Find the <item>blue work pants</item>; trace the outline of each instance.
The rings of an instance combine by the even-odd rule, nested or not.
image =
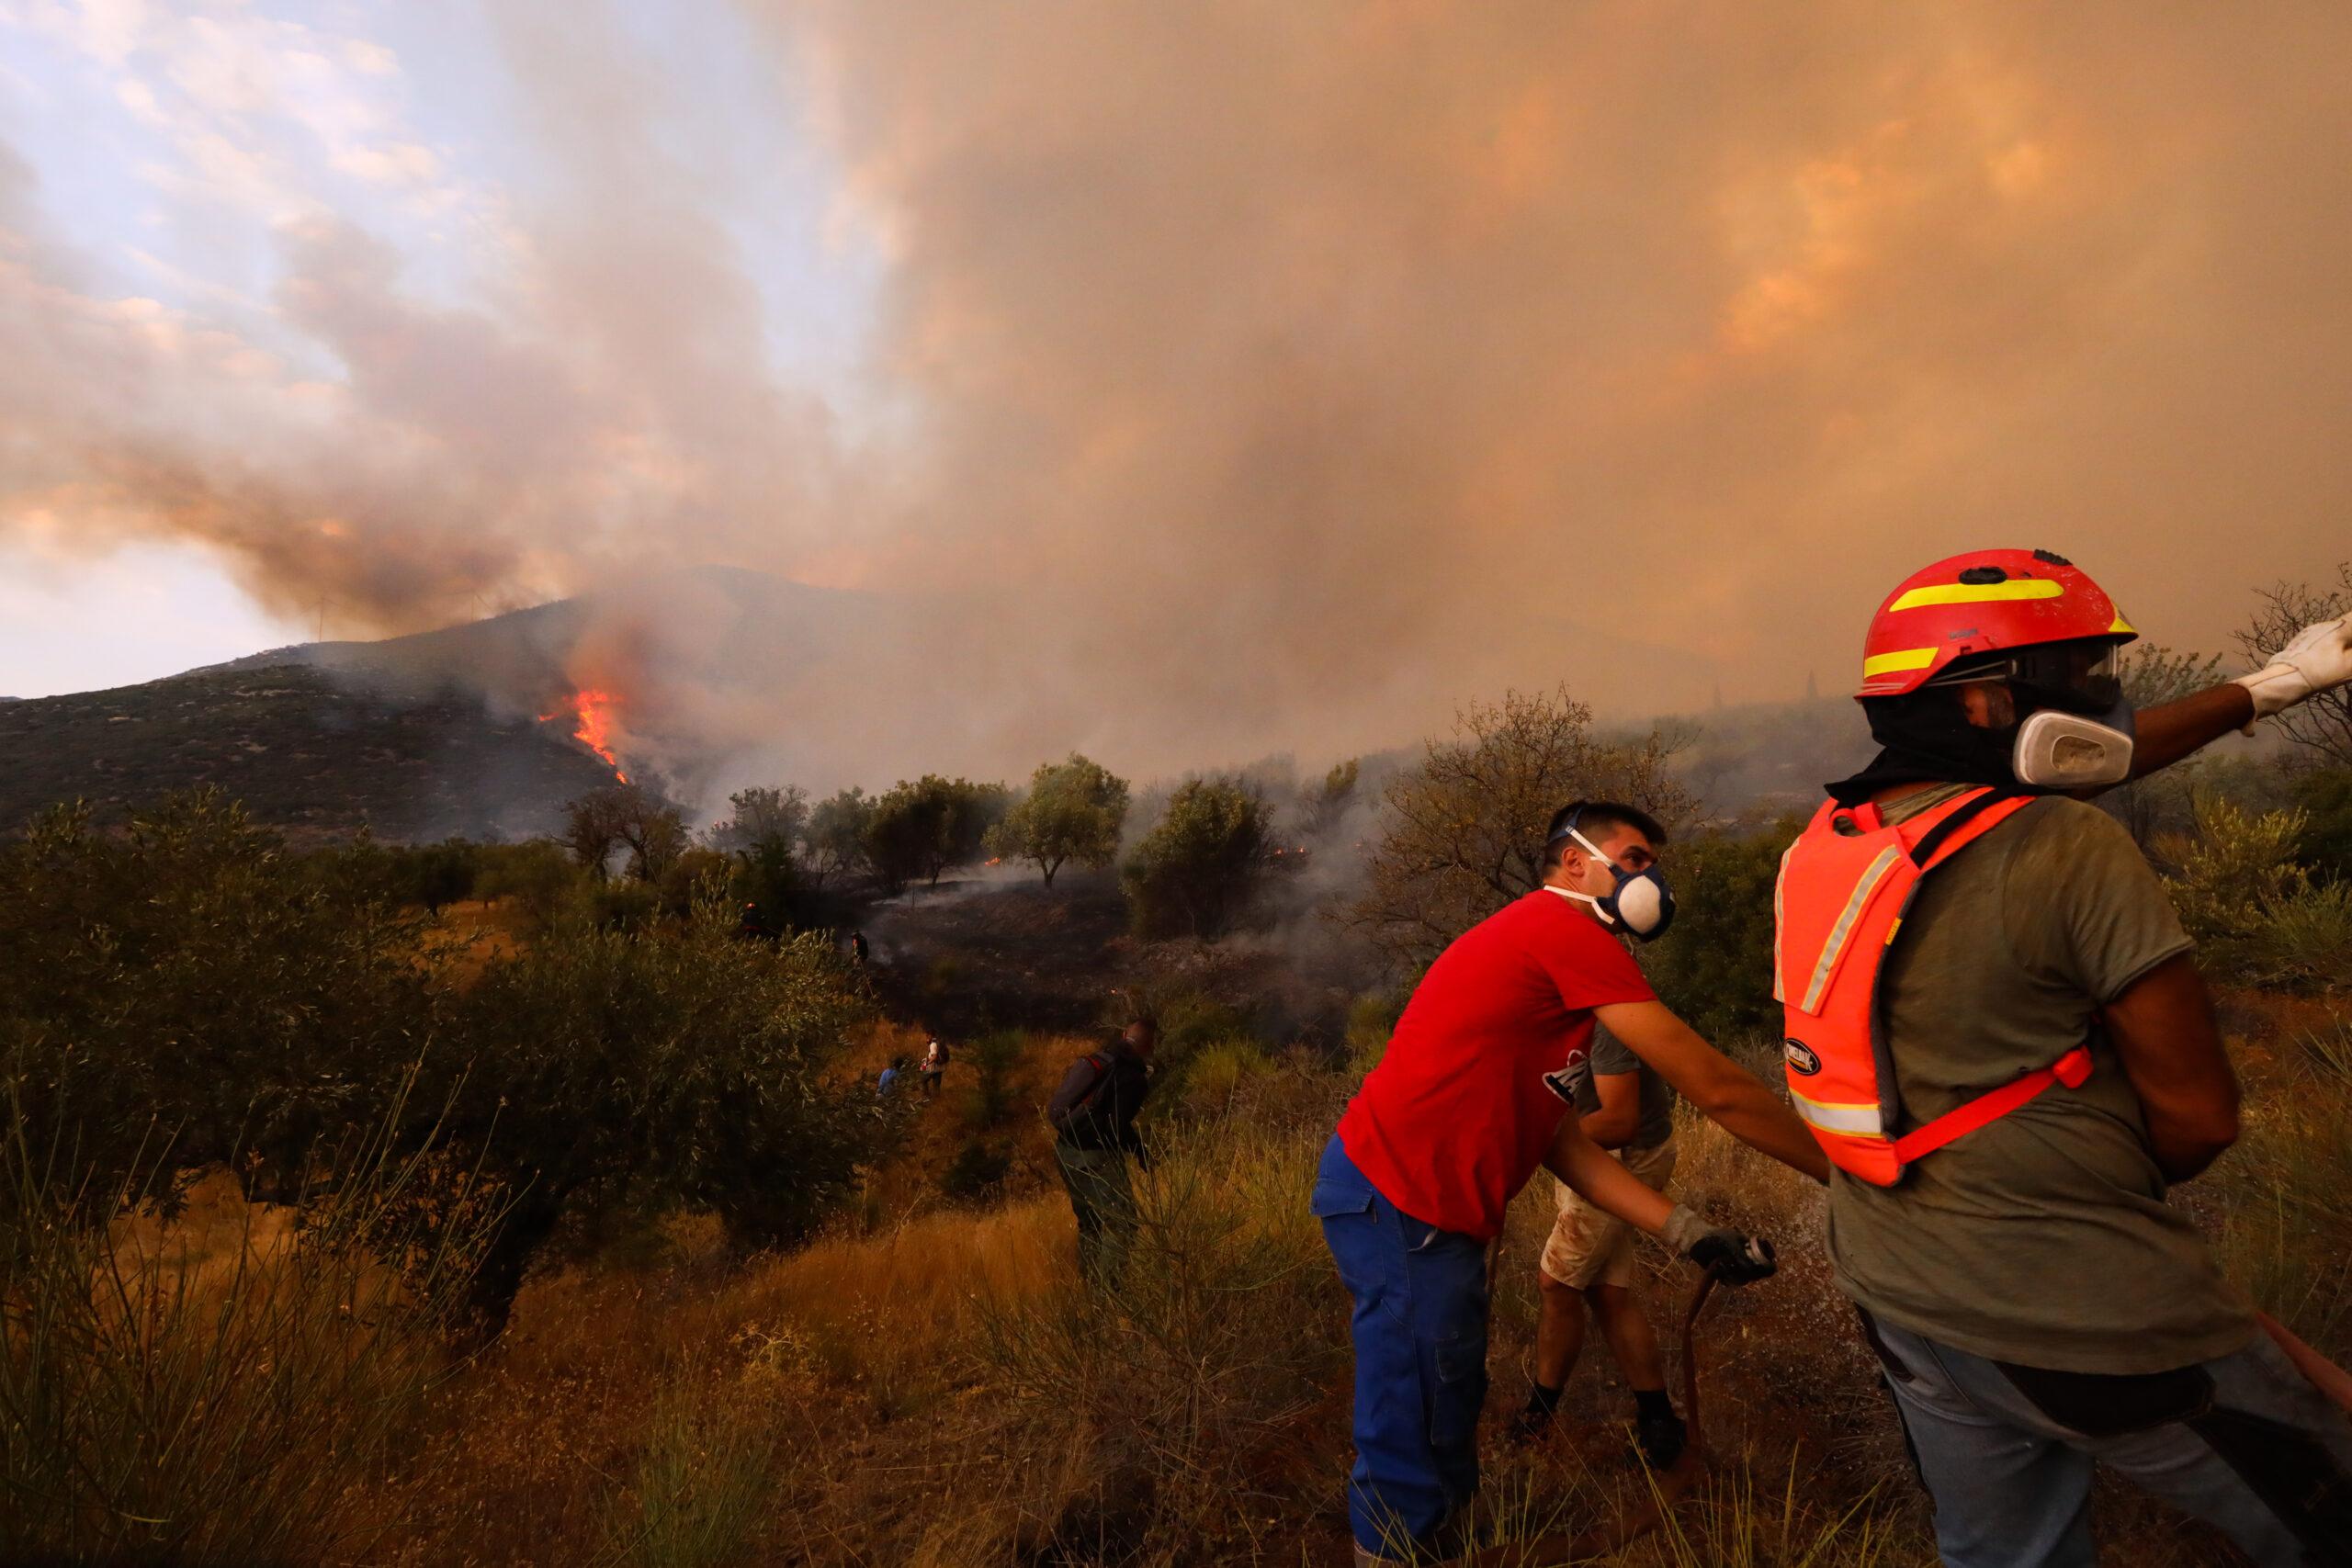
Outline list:
[[[2097,1561],[2088,1511],[2095,1462],[2109,1465],[2145,1490],[2220,1528],[2261,1568],[2314,1568],[2352,1563],[2352,1421],[2320,1394],[2266,1336],[2231,1356],[2168,1372],[2134,1377],[2041,1371],[1987,1360],[1883,1322],[1866,1318],[1924,1481],[1934,1500],[1937,1540],[1945,1568],[2088,1568]]]
[[[1477,1488],[1476,1426],[1487,1389],[1487,1296],[1484,1243],[1408,1216],[1373,1187],[1333,1135],[1322,1156],[1311,1201],[1343,1282],[1352,1298],[1351,1334],[1355,1360],[1354,1434],[1357,1454],[1347,1492],[1351,1524],[1362,1556],[1397,1561],[1445,1553],[1448,1521],[1462,1518]]]

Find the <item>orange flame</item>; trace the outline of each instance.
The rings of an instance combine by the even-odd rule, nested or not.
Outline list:
[[[599,689],[587,689],[575,693],[569,705],[539,716],[542,723],[571,714],[578,719],[573,737],[608,763],[619,783],[629,783],[610,743],[617,696]]]

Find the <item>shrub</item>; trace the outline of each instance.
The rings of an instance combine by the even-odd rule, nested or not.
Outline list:
[[[1590,708],[1561,690],[1547,694],[1507,694],[1500,705],[1472,705],[1458,716],[1454,739],[1429,744],[1421,763],[1392,779],[1384,795],[1385,817],[1365,890],[1348,918],[1401,968],[1423,966],[1464,931],[1543,883],[1545,829],[1556,809],[1578,797],[1616,799],[1645,808],[1670,828],[1690,812],[1693,798],[1670,772],[1678,743],[1657,731],[1631,743],[1605,739],[1593,733]]]
[[[1780,1033],[1781,1010],[1773,999],[1774,891],[1781,854],[1803,827],[1792,818],[1764,832],[1745,836],[1713,833],[1694,837],[1672,847],[1667,870],[1677,898],[1677,917],[1667,935],[1642,950],[1642,967],[1663,1000],[1702,1034],[1717,1043],[1759,1032]]]
[[[1236,1098],[1245,1084],[1272,1073],[1274,1064],[1254,1042],[1245,1038],[1229,1038],[1214,1043],[1191,1054],[1183,1062],[1173,1090],[1185,1109],[1197,1116],[1223,1116],[1234,1108]]]
[[[1000,1122],[1011,1108],[1013,1091],[1012,1076],[1024,1054],[1026,1037],[1018,1030],[997,1030],[977,1038],[970,1047],[977,1082],[967,1110],[967,1123],[975,1129],[985,1129]]]
[[[23,1116],[58,1134],[55,1183],[64,1191],[113,1189],[167,1141],[183,1166],[211,1165],[237,1152],[251,1191],[277,1192],[297,1183],[312,1145],[351,1125],[371,1125],[433,1027],[434,983],[415,960],[420,921],[289,859],[279,841],[215,791],[169,798],[115,835],[94,830],[86,807],[60,808],[37,818],[25,839],[0,848],[0,1071],[15,1083]]]
[[[995,1192],[1011,1168],[1011,1156],[977,1139],[965,1144],[941,1177],[941,1190],[949,1197],[963,1201],[978,1201]]]
[[[1265,863],[1270,811],[1265,802],[1245,785],[1226,777],[1189,780],[1173,793],[1159,823],[1139,841],[1121,876],[1137,932],[1148,937],[1190,936],[1210,941],[1225,933],[1241,918]]]
[[[2319,877],[2331,882],[2352,881],[2352,767],[2312,770],[2295,780],[2294,799],[2305,820],[2296,840],[2295,856]]]
[[[896,1124],[876,1117],[869,1090],[832,1076],[846,1029],[865,1012],[829,941],[810,932],[771,945],[736,942],[730,912],[711,898],[683,923],[663,922],[634,936],[606,930],[560,930],[514,956],[493,961],[451,1004],[451,1032],[465,1048],[432,1059],[458,1099],[452,1132],[519,1193],[514,1213],[483,1266],[476,1303],[491,1325],[500,1324],[534,1252],[570,1209],[573,1223],[625,1207],[677,1205],[716,1212],[740,1244],[774,1245],[801,1237],[853,1190],[857,1167],[876,1153]]]
[[[512,900],[524,913],[531,929],[541,930],[552,923],[581,884],[584,874],[560,845],[546,840],[534,840],[520,843],[481,846],[477,852],[478,867],[474,896],[487,900]]]

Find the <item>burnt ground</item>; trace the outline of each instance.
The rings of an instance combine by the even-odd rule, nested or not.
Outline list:
[[[1330,956],[1330,946],[1293,927],[1241,932],[1212,944],[1191,940],[1142,942],[1129,931],[1126,907],[1114,874],[1065,871],[1049,889],[1038,878],[996,873],[918,889],[868,909],[864,918],[875,988],[893,1015],[966,1037],[1001,1026],[1057,1032],[1084,1031],[1125,1019],[1124,992],[1137,993],[1159,1008],[1214,1006],[1269,1045],[1336,1046],[1343,1031],[1352,979]]]

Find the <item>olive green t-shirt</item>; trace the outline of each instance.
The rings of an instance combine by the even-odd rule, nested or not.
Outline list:
[[[1903,1108],[1897,1136],[2089,1040],[2096,1066],[2082,1089],[2054,1086],[2021,1108],[1909,1166],[1898,1185],[1881,1189],[1837,1172],[1829,1201],[1828,1251],[1844,1290],[1873,1314],[1963,1351],[2030,1367],[2118,1374],[2166,1371],[2241,1350],[2256,1332],[2250,1303],[2225,1281],[2190,1217],[2165,1203],[2165,1183],[2146,1145],[2141,1107],[2096,1014],[2159,964],[2191,948],[2158,881],[2122,829],[2089,804],[2051,796],[2028,807],[1934,870],[1922,885],[1880,977],[1886,1028]],[[1959,792],[1940,787],[1891,804],[1888,817],[1900,820]]]

